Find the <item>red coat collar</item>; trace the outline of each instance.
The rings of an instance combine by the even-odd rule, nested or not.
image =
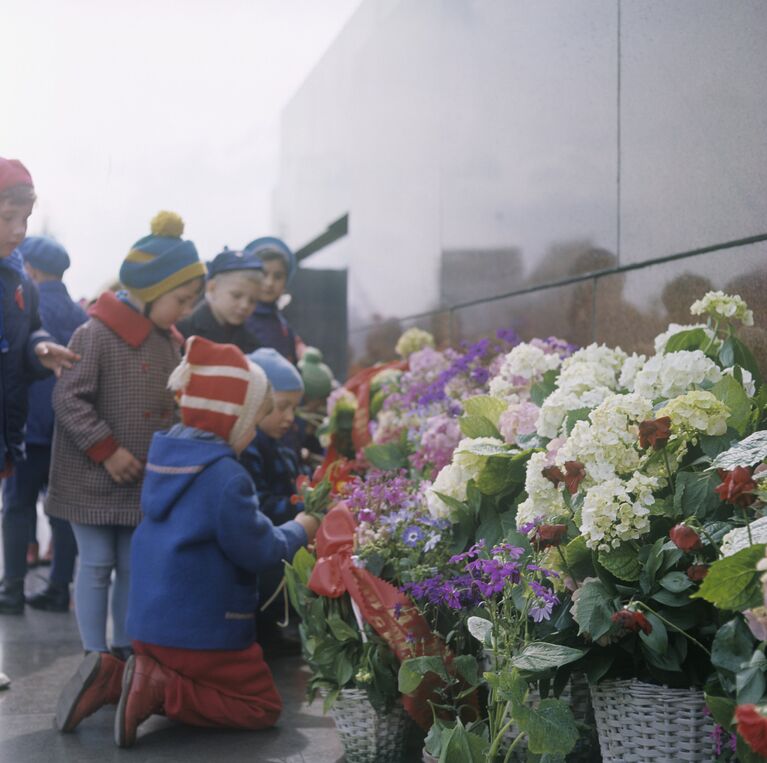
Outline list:
[[[89,310],[89,315],[101,321],[129,345],[136,348],[142,345],[152,331],[154,324],[147,318],[117,298],[110,290],[103,293]]]

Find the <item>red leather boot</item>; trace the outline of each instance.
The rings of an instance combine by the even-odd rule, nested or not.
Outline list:
[[[132,747],[135,743],[138,726],[154,714],[163,714],[166,688],[173,675],[170,671],[148,656],[139,655],[128,658],[123,676],[122,688],[115,719],[115,742],[118,747]]]
[[[75,674],[64,687],[58,701],[56,716],[56,723],[59,730],[65,733],[72,732],[82,720],[108,704],[117,704],[120,697],[123,671],[126,664],[107,653],[93,652],[86,656]]]

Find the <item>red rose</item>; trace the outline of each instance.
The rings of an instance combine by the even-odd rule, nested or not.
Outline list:
[[[678,524],[669,531],[669,537],[676,546],[684,552],[688,552],[702,548],[701,538],[695,530],[683,524]]]
[[[564,482],[570,494],[575,494],[577,491],[580,484],[586,476],[586,470],[584,465],[578,461],[565,461],[565,473]]]
[[[563,524],[551,524],[549,525],[541,525],[537,527],[534,537],[534,542],[537,548],[542,549],[551,546],[556,546],[560,545],[567,531],[567,525]]]
[[[708,565],[704,564],[695,564],[688,567],[686,573],[689,579],[694,582],[701,582],[705,578],[708,573]]]
[[[743,507],[747,506],[754,502],[755,496],[751,494],[755,491],[757,486],[752,477],[751,471],[748,467],[739,466],[728,472],[719,469],[719,474],[724,481],[714,490],[720,497],[722,501]]]
[[[665,446],[670,436],[670,426],[671,422],[670,417],[666,416],[655,420],[648,420],[644,421],[639,424],[639,437],[640,447],[644,449],[651,447],[658,451]]]
[[[559,484],[565,480],[565,476],[557,466],[548,466],[543,468],[541,472],[544,477],[553,483],[556,488]]]
[[[652,625],[642,612],[623,609],[611,615],[611,621],[617,624],[626,630],[632,632],[636,632],[641,630],[648,636],[652,631]]]
[[[751,704],[745,705],[737,705],[735,712],[735,718],[738,732],[752,750],[756,753],[763,756],[767,756],[767,719],[760,713],[755,705]]]

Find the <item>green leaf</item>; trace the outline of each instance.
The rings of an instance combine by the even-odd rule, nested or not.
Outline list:
[[[571,751],[578,739],[579,733],[572,712],[564,701],[557,699],[550,698],[542,700],[537,708],[522,706],[516,709],[515,715],[519,728],[528,735],[528,747],[531,752],[538,754],[551,753],[564,755]]]
[[[483,416],[466,415],[459,418],[459,426],[464,436],[469,438],[492,437],[498,439],[503,439],[495,425],[490,420]]]
[[[416,657],[407,659],[401,663],[398,675],[398,687],[400,692],[404,694],[410,694],[417,689],[420,684],[427,673],[434,673],[444,680],[448,681],[448,676],[442,658],[435,656],[428,656],[424,657]]]
[[[682,607],[690,604],[688,595],[684,593],[673,593],[662,588],[652,595],[652,599],[666,606],[673,607]]]
[[[710,470],[714,470],[719,468],[729,471],[738,466],[752,466],[767,459],[767,430],[760,430],[747,437],[716,457],[711,465]]]
[[[673,593],[680,593],[685,591],[694,586],[694,584],[685,573],[676,571],[667,573],[659,582],[662,587]]]
[[[762,668],[758,666],[751,666],[738,672],[736,678],[737,700],[738,704],[757,704],[761,702],[767,683],[765,680],[764,672]]]
[[[751,413],[751,402],[741,384],[729,375],[725,375],[709,390],[730,409],[730,414],[727,424],[732,427],[742,436],[745,432]]]
[[[737,338],[733,336],[728,339],[732,344],[733,352],[733,365],[737,365],[749,371],[757,384],[761,383],[761,375],[758,363],[748,347],[741,341]]]
[[[485,763],[486,755],[489,745],[487,741],[481,737],[468,731],[459,720],[453,728],[444,731],[442,737],[442,752],[440,758],[440,763]]]
[[[341,655],[335,665],[335,674],[337,685],[341,688],[345,687],[352,679],[355,673],[355,668],[352,662]]]
[[[641,570],[636,549],[628,544],[624,544],[616,549],[608,551],[600,551],[597,558],[599,563],[612,574],[619,579],[629,582],[639,581]]]
[[[357,641],[359,638],[359,634],[358,630],[347,623],[337,615],[333,615],[328,618],[327,622],[334,637],[340,641],[346,641],[350,640]]]
[[[584,535],[578,535],[564,547],[564,553],[568,568],[578,581],[594,575],[591,550],[587,547]]]
[[[611,629],[611,616],[616,612],[612,597],[603,582],[596,580],[586,582],[581,588],[577,604],[577,610],[574,618],[579,626],[579,635],[588,634],[594,642]]]
[[[665,538],[660,538],[651,546],[639,577],[640,587],[643,593],[648,594],[654,585],[655,578],[661,566],[663,559],[663,549]]]
[[[682,351],[693,351],[697,349],[703,350],[708,345],[710,340],[708,336],[703,328],[697,328],[679,332],[671,336],[667,341],[664,350],[667,353]]]
[[[480,416],[488,419],[497,428],[500,416],[504,413],[508,406],[506,401],[490,396],[476,396],[461,401],[466,414],[472,416]]]
[[[731,556],[718,560],[712,564],[698,591],[691,598],[703,598],[720,609],[741,611],[752,607],[759,606],[762,602],[762,593],[756,564],[764,557],[765,544],[757,544],[743,549]]]
[[[553,392],[556,387],[556,382],[558,375],[558,370],[550,370],[545,373],[541,382],[532,385],[530,392],[530,396],[533,403],[540,407],[548,396]]]
[[[329,691],[326,695],[323,702],[323,712],[326,713],[328,712],[335,702],[340,692],[340,688]]]
[[[733,699],[707,694],[705,696],[706,703],[710,711],[715,722],[724,727],[725,729],[730,730],[736,705]]]
[[[682,471],[676,475],[676,488],[674,498],[675,507],[686,517],[696,516],[702,520],[707,519],[719,506],[721,502],[719,497],[713,490],[721,481],[716,474],[705,472],[690,472]]]
[[[575,661],[584,656],[586,650],[576,649],[561,645],[544,642],[534,642],[524,647],[522,651],[511,659],[511,664],[522,671],[538,673],[557,668]]]
[[[455,670],[466,682],[471,687],[477,686],[480,682],[477,660],[474,656],[466,654],[457,656],[453,661],[452,666]]]
[[[596,685],[607,673],[612,666],[615,659],[615,655],[614,651],[606,649],[592,650],[586,657],[583,664],[588,681],[590,685]]]
[[[511,458],[502,456],[489,456],[481,469],[477,478],[477,486],[484,495],[497,495],[505,491],[514,485],[522,486],[525,478],[525,470],[528,454],[524,453]]]
[[[744,622],[738,618],[733,618],[720,627],[714,638],[711,651],[711,662],[717,668],[730,674],[735,675],[748,663],[752,656],[754,647],[754,640]]]
[[[646,612],[645,615],[652,626],[652,630],[650,634],[646,634],[642,631],[639,634],[640,639],[647,648],[658,654],[666,654],[668,647],[668,633],[666,628],[662,621],[652,613]]]
[[[369,461],[372,466],[383,471],[391,471],[406,467],[408,463],[407,453],[396,443],[370,445],[364,449],[365,458]]]
[[[296,573],[300,582],[307,585],[316,562],[315,556],[308,551],[305,547],[301,547],[296,553],[292,561],[292,566]]]
[[[568,412],[565,419],[565,431],[569,436],[576,422],[583,420],[587,420],[592,408],[580,408]]]

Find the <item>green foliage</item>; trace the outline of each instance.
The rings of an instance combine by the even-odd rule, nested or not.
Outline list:
[[[757,562],[764,557],[765,544],[757,544],[743,549],[733,555],[717,561],[712,564],[706,577],[697,592],[691,598],[702,598],[721,609],[739,611],[762,604],[762,594],[759,582],[759,573],[756,568]]]
[[[545,373],[541,381],[532,385],[530,392],[530,396],[533,403],[540,407],[548,396],[553,392],[556,387],[556,381],[558,377],[558,370],[550,370]]]
[[[742,385],[730,375],[724,375],[721,380],[714,384],[710,391],[729,408],[730,414],[727,424],[737,431],[740,436],[744,434],[749,423],[751,415],[751,402],[744,390]]]
[[[514,667],[529,673],[541,673],[558,668],[581,659],[585,655],[585,650],[546,642],[535,642],[525,646],[521,651],[511,659],[511,663]]]
[[[760,430],[750,435],[727,450],[719,454],[712,463],[711,469],[718,469],[731,470],[738,466],[752,466],[767,459],[767,430]]]
[[[631,544],[623,544],[616,549],[608,551],[600,551],[597,558],[600,565],[601,565],[613,575],[621,580],[629,582],[639,581],[641,569],[636,549]]]
[[[571,751],[578,739],[578,732],[572,712],[566,703],[558,699],[543,699],[537,707],[522,705],[515,708],[514,713],[519,729],[528,734],[528,747],[532,753],[543,753],[566,754]]]
[[[591,639],[595,641],[608,632],[611,627],[611,617],[617,610],[612,596],[603,582],[599,580],[590,580],[581,587],[577,605],[577,612],[573,615],[580,628],[579,635],[588,634]]]
[[[687,517],[697,517],[702,521],[710,518],[721,503],[719,496],[714,492],[714,488],[721,482],[717,475],[709,472],[696,472],[682,471],[676,475],[676,489],[674,495],[674,505],[679,515]]]
[[[458,720],[453,727],[443,730],[441,742],[441,752],[438,763],[486,763],[486,755],[489,745],[486,739],[476,734],[472,733]]]
[[[464,415],[459,420],[459,426],[464,436],[469,438],[492,437],[498,439],[503,439],[496,426],[489,419],[484,416],[476,415]]]
[[[495,397],[489,396],[477,396],[466,399],[462,402],[465,413],[470,416],[480,416],[485,418],[491,422],[493,426],[497,427],[499,420],[501,414],[505,412],[507,406],[506,402]]]
[[[564,424],[566,433],[569,435],[576,423],[582,420],[587,420],[592,408],[581,408],[575,410],[569,411],[566,416]]]
[[[370,445],[364,449],[365,458],[374,467],[384,471],[391,471],[406,467],[408,463],[407,453],[403,447],[397,443],[387,443]]]
[[[749,371],[752,375],[757,383],[761,383],[761,376],[759,367],[753,355],[748,347],[735,336],[730,336],[723,343],[719,353],[719,359],[723,367],[738,366]]]
[[[679,332],[670,337],[665,346],[665,353],[683,351],[704,350],[710,343],[709,337],[703,328],[697,328]]]

